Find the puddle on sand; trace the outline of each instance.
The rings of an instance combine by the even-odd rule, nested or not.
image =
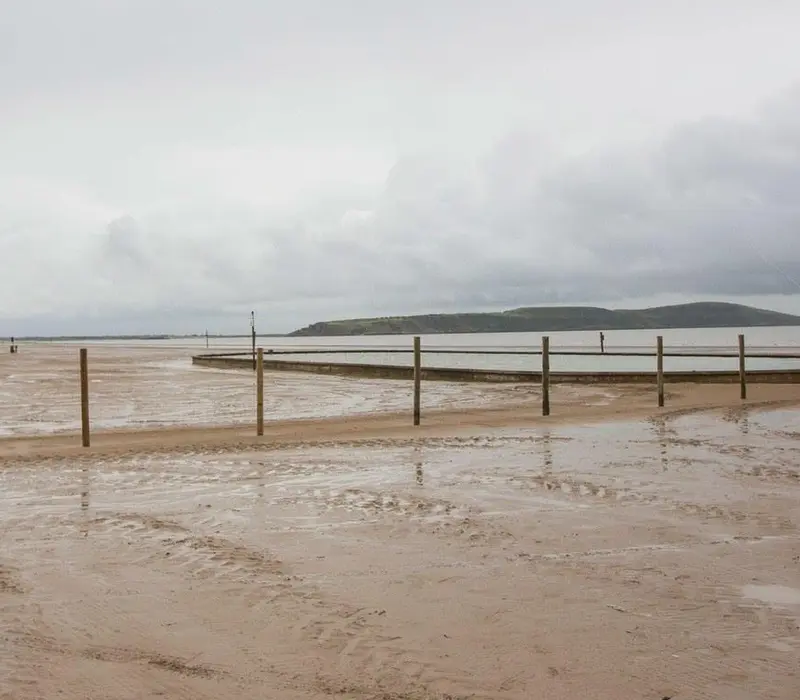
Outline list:
[[[623,421],[598,425],[496,430],[470,438],[379,440],[359,446],[294,448],[266,453],[219,454],[141,455],[108,462],[92,461],[79,466],[91,467],[91,479],[70,460],[56,460],[33,469],[9,468],[0,472],[0,513],[35,519],[37,514],[64,514],[80,502],[84,510],[193,511],[202,505],[244,514],[255,504],[270,506],[257,517],[273,526],[285,524],[292,508],[328,519],[357,511],[369,519],[414,514],[417,518],[437,513],[445,503],[455,515],[465,510],[495,517],[539,513],[580,513],[588,509],[652,505],[719,524],[727,535],[750,534],[749,521],[754,516],[755,498],[779,499],[795,484],[794,441],[773,430],[797,425],[798,412],[786,412],[764,419],[762,413],[750,412],[749,432],[745,434],[740,424],[716,415],[685,416],[663,423]],[[758,516],[777,534],[784,533],[785,526],[759,512]],[[745,470],[754,464],[770,464],[770,472],[754,476]],[[758,445],[758,460],[739,447]]]
[[[800,606],[800,589],[777,585],[747,585],[742,588],[742,595],[746,598],[757,600],[764,603],[776,605]]]

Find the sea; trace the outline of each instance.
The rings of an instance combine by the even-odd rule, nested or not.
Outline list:
[[[537,371],[541,366],[541,356],[529,353],[541,350],[543,335],[550,337],[551,370],[555,372],[630,371],[654,371],[657,336],[663,336],[665,353],[737,353],[739,333],[745,335],[746,353],[772,354],[770,358],[747,358],[747,369],[800,369],[800,358],[781,357],[790,354],[800,355],[800,327],[756,327],[752,328],[719,328],[605,331],[605,352],[651,352],[651,357],[638,357],[590,354],[600,351],[599,331],[575,331],[544,333],[431,334],[421,336],[422,362],[427,366]],[[348,362],[403,365],[412,364],[413,337],[409,335],[381,336],[297,337],[258,336],[256,346],[279,353],[273,359],[293,359],[326,362]],[[160,340],[115,340],[69,341],[75,345],[94,345],[185,349],[187,363],[195,353],[247,352],[252,347],[249,337],[211,337],[207,348],[205,338],[180,338]],[[734,370],[739,366],[737,357],[668,357],[664,359],[665,371],[708,370]],[[451,353],[454,350],[470,351],[464,354]],[[558,352],[587,353],[562,355]]]

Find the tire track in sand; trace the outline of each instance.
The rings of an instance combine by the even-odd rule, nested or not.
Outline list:
[[[191,700],[218,698],[218,692],[204,692],[198,681],[215,680],[227,674],[223,669],[198,662],[194,659],[147,649],[147,642],[155,643],[149,630],[98,589],[80,597],[80,616],[71,615],[69,605],[36,603],[37,588],[35,583],[24,588],[16,583],[0,595],[0,695],[3,700],[38,700],[74,689],[76,696],[89,692],[89,697],[107,693],[108,672],[103,672],[95,679],[87,663],[113,664],[114,692],[131,698],[146,690],[172,698]],[[109,621],[124,622],[127,637],[141,640],[142,646],[99,645],[90,641]],[[5,599],[10,592],[14,599],[10,601]]]
[[[201,535],[179,523],[149,516],[129,513],[104,516],[92,521],[92,535],[126,541],[125,551],[136,566],[153,567],[178,574],[219,599],[233,600],[248,611],[251,619],[275,619],[290,620],[289,635],[292,643],[302,647],[311,644],[323,658],[331,674],[357,674],[366,678],[370,687],[389,684],[400,692],[422,692],[428,685],[444,680],[456,682],[403,646],[401,639],[385,632],[385,620],[379,611],[370,611],[327,599],[318,588],[293,575],[287,565],[268,551],[234,542],[219,535]]]

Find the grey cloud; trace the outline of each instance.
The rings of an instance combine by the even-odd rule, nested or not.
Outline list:
[[[739,0],[645,4],[628,0],[552,3],[516,0],[495,6],[464,0],[401,3],[239,0],[224,5],[206,0],[32,2],[2,4],[0,19],[0,330],[22,323],[112,325],[156,331],[179,322],[192,327],[225,323],[255,310],[278,330],[333,316],[496,307],[542,303],[588,303],[666,294],[687,296],[799,294],[800,88],[781,92],[745,118],[752,102],[798,74],[786,57],[797,52],[792,20],[800,16],[796,3],[773,3],[770,14]]]
[[[148,228],[129,216],[110,222],[97,261],[115,284],[113,307],[126,314],[141,303],[141,287],[149,288],[148,304],[153,310],[186,302],[208,310],[295,305],[309,315],[336,299],[339,308],[404,309],[575,302],[670,293],[690,296],[795,293],[800,292],[799,208],[791,198],[800,179],[800,125],[800,98],[798,92],[776,112],[764,110],[753,121],[709,120],[675,128],[665,139],[639,151],[611,151],[586,157],[558,160],[549,155],[540,159],[537,149],[509,145],[531,141],[518,133],[487,155],[454,161],[423,157],[398,162],[387,176],[385,188],[370,211],[344,225],[332,217],[325,226],[305,224],[301,215],[289,226],[254,225],[232,238],[222,218],[211,226],[193,217],[172,217],[164,228]]]
[[[796,92],[777,114],[766,110],[751,122],[717,119],[678,127],[662,141],[641,152],[612,152],[539,168],[525,149],[497,149],[490,167],[479,165],[476,177],[400,163],[395,168],[372,218],[362,225],[360,255],[353,254],[353,242],[337,256],[333,245],[327,247],[329,265],[346,267],[358,257],[361,284],[370,279],[375,289],[391,294],[424,292],[428,299],[469,297],[477,289],[486,289],[498,305],[521,300],[535,304],[556,298],[580,300],[648,295],[659,293],[712,294],[797,293],[800,289],[800,253],[797,246],[800,210],[792,195],[800,181],[800,126],[785,128],[790,124],[800,125],[800,101]],[[498,172],[522,173],[512,189],[494,190]],[[313,266],[321,263],[311,250],[301,256]],[[316,273],[325,276],[322,264]]]
[[[138,274],[148,274],[148,261],[146,257],[146,247],[140,239],[140,230],[135,220],[130,215],[112,220],[108,225],[106,238],[103,251],[112,268],[119,267],[132,267],[134,272]]]

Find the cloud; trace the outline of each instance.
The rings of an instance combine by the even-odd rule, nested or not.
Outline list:
[[[539,146],[533,134],[514,132],[487,152],[461,159],[434,153],[401,159],[388,171],[383,189],[366,208],[344,206],[312,221],[301,210],[281,223],[260,212],[209,205],[201,210],[164,209],[141,216],[134,212],[119,215],[84,192],[30,179],[6,182],[0,242],[4,260],[16,260],[1,280],[4,317],[47,313],[158,317],[166,311],[213,316],[244,313],[245,308],[277,309],[289,328],[326,313],[341,315],[361,309],[384,310],[573,302],[677,294],[686,296],[788,294],[800,292],[800,205],[800,89],[764,105],[751,120],[707,119],[675,127],[661,139],[640,148],[561,157]]]
[[[752,120],[709,119],[676,127],[661,140],[639,150],[617,150],[557,161],[524,146],[525,138],[499,144],[490,154],[460,163],[414,159],[399,162],[389,174],[384,191],[368,216],[358,223],[359,239],[342,241],[333,235],[322,245],[296,241],[295,258],[314,273],[307,294],[327,293],[348,298],[362,296],[383,299],[394,308],[405,298],[410,310],[417,305],[435,306],[455,300],[485,300],[499,305],[639,297],[667,293],[693,295],[742,295],[800,292],[800,255],[796,243],[800,222],[800,210],[793,195],[800,181],[800,93],[793,92],[776,105],[765,106]]]
[[[38,1],[5,9],[0,35],[0,332],[30,332],[177,331],[238,328],[253,308],[265,330],[285,330],[333,316],[497,307],[544,303],[605,303],[663,295],[684,298],[794,294],[800,303],[797,195],[800,190],[800,89],[779,91],[795,79],[797,3],[776,3],[770,14],[744,0],[677,1],[652,9],[632,0],[611,0],[600,10],[591,2],[510,1],[490,10],[480,1],[435,0],[377,4],[354,0],[338,5],[308,0],[292,5],[265,0],[170,2],[107,3]]]

